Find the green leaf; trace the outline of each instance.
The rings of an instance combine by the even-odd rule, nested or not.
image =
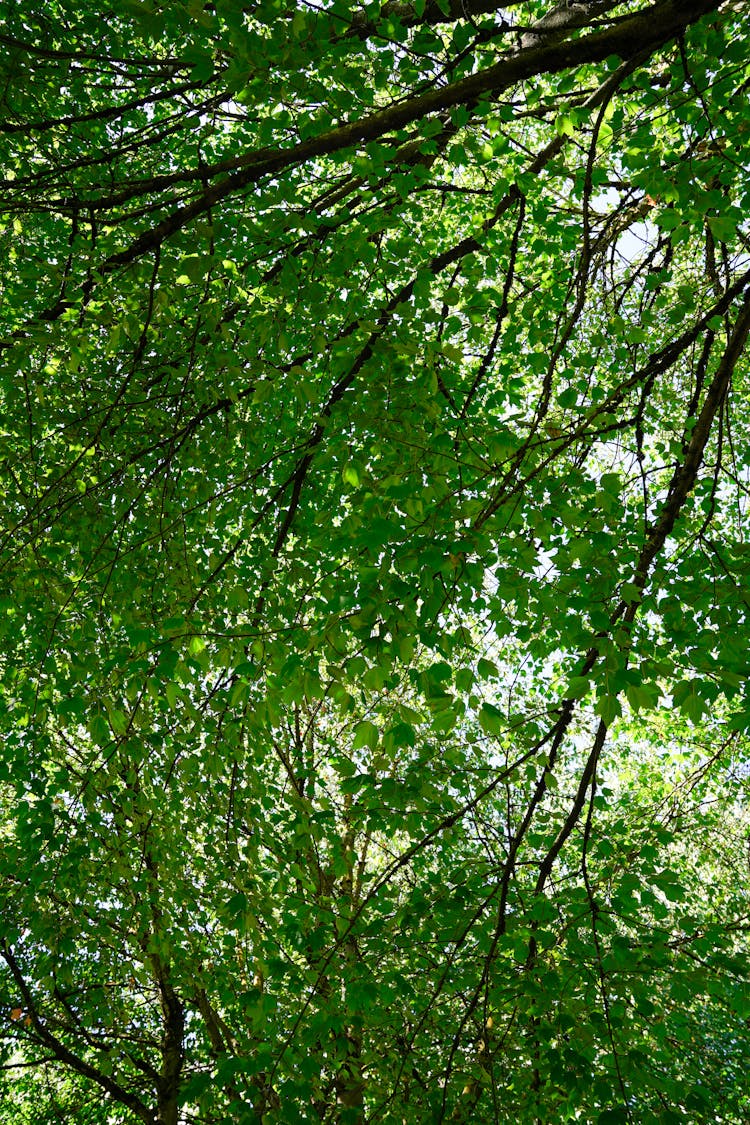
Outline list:
[[[352,746],[352,750],[356,750],[365,747],[372,749],[376,748],[379,738],[379,732],[377,727],[370,721],[364,720],[356,725]]]
[[[571,677],[565,690],[565,697],[572,699],[580,699],[585,697],[591,689],[591,683],[588,677]]]
[[[701,694],[695,681],[681,681],[673,688],[673,698],[675,705],[679,706],[683,713],[695,723],[700,722],[707,705]]]
[[[501,735],[507,728],[507,720],[501,711],[491,703],[484,703],[479,713],[479,723],[485,732],[492,735]]]
[[[651,684],[628,684],[626,691],[627,700],[630,706],[636,713],[642,710],[647,710],[652,709],[657,706],[660,698],[660,691],[657,685]]]
[[[597,1118],[597,1125],[624,1125],[631,1119],[626,1107],[616,1107],[611,1109],[607,1109],[601,1112]]]
[[[619,699],[614,695],[602,695],[597,700],[595,708],[596,714],[600,716],[603,722],[608,726],[612,724],[614,720],[622,714],[622,709]]]
[[[349,484],[356,488],[360,486],[361,482],[361,477],[360,472],[357,466],[349,462],[344,467],[342,471],[342,477],[345,483]]]

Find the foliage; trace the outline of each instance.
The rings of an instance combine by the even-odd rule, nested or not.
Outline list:
[[[748,1119],[748,589],[750,245],[750,57],[746,0],[412,2],[126,0],[112,8],[55,1],[2,7],[1,611],[0,1122],[218,1123],[634,1122],[740,1123]]]

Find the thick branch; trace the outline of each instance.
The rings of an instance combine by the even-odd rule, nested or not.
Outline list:
[[[686,449],[682,464],[675,470],[662,511],[647,540],[637,565],[633,583],[642,591],[646,586],[654,560],[663,547],[675,524],[685,502],[695,485],[713,423],[723,403],[732,375],[745,347],[750,331],[750,291],[748,291],[723,356],[712,379]],[[624,618],[633,619],[632,604]]]
[[[126,1107],[148,1125],[156,1125],[157,1119],[149,1108],[138,1098],[107,1075],[103,1074],[69,1049],[47,1028],[34,1001],[33,996],[16,959],[9,946],[3,941],[0,950],[24,1001],[36,1038],[50,1050],[56,1060],[96,1084],[115,1100]]]
[[[289,149],[263,149],[248,153],[236,161],[234,174],[209,188],[191,204],[181,207],[135,240],[129,247],[110,256],[100,267],[99,274],[104,276],[137,260],[226,198],[265,177],[302,164],[314,158],[333,154],[382,137],[436,113],[473,102],[484,96],[495,96],[519,82],[544,73],[555,73],[584,64],[601,61],[613,55],[624,57],[646,50],[654,51],[685,31],[687,26],[719,7],[720,0],[690,0],[681,4],[674,0],[664,1],[616,26],[562,45],[544,46],[505,57],[495,65],[445,87],[435,89],[309,139]]]

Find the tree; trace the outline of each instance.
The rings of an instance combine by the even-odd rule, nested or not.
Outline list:
[[[748,3],[711,0],[551,3],[423,0],[379,4],[129,0],[111,9],[55,1],[3,7],[2,574],[0,1122],[301,1122],[744,1122],[748,1115],[748,811],[748,395],[750,149]]]

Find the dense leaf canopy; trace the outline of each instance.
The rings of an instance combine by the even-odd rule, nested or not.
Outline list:
[[[113,6],[54,0],[2,4],[0,414],[0,1122],[177,1125],[334,1123],[743,1123],[750,1115],[748,790],[750,549],[746,520],[750,482],[750,4],[745,0],[508,0],[308,0],[124,0]]]

